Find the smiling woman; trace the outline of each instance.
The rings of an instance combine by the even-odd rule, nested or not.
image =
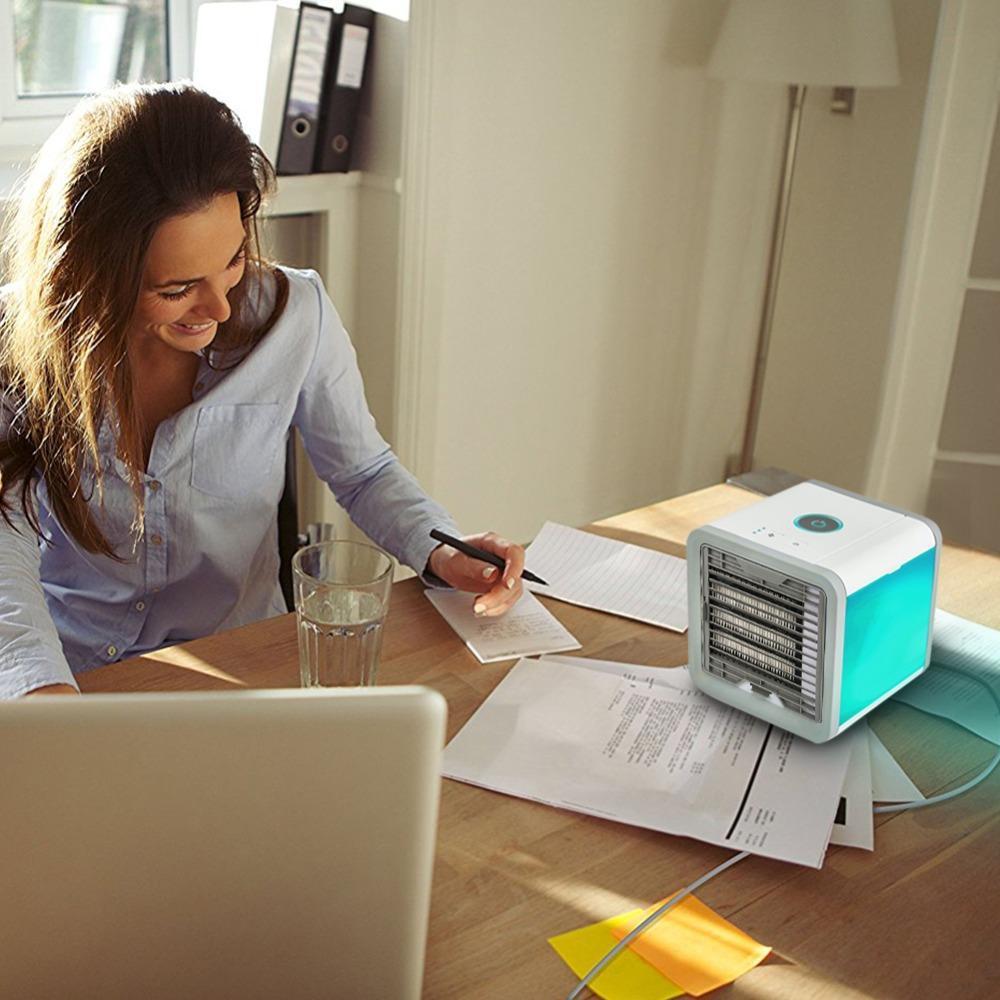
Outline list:
[[[271,314],[263,317],[245,303],[245,287],[234,281],[222,288],[216,275],[206,289],[223,296],[224,324],[233,308],[237,314],[214,346],[216,353],[249,348],[270,329],[284,308],[288,288],[281,272],[261,262],[257,253],[256,213],[273,180],[269,163],[239,128],[225,106],[191,87],[121,87],[80,103],[41,150],[26,180],[7,242],[12,283],[4,300],[0,360],[5,393],[17,403],[18,420],[7,442],[14,465],[4,461],[1,497],[5,502],[14,482],[20,482],[24,511],[37,532],[29,484],[35,468],[44,479],[54,512],[63,527],[84,549],[114,558],[114,547],[91,510],[83,484],[89,474],[103,486],[98,440],[103,419],[114,415],[118,450],[135,497],[134,532],[140,532],[145,501],[142,478],[157,417],[190,393],[196,359],[149,348],[154,329],[163,348],[182,334],[168,325],[190,311],[152,285],[174,281],[170,265],[201,274],[207,257],[214,258],[221,225],[228,246],[246,246],[259,280],[269,276],[278,286]],[[193,350],[208,347],[215,337],[203,336]],[[167,295],[186,290],[167,285]]]
[[[151,240],[134,314],[127,336],[129,364],[142,434],[143,467],[147,467],[157,426],[189,402],[199,363],[198,356],[211,346],[219,330],[231,317],[229,297],[244,275],[248,242],[243,227],[238,196],[232,192],[215,196],[203,210],[169,218],[159,225]]]
[[[43,147],[25,182],[7,246],[11,280],[0,303],[0,697],[73,685],[73,672],[285,611],[278,583],[276,508],[285,476],[280,457],[291,428],[297,428],[314,466],[352,518],[370,537],[428,579],[480,594],[475,603],[486,614],[502,614],[520,596],[523,549],[488,533],[470,540],[505,559],[501,572],[430,538],[432,528],[457,533],[449,514],[422,491],[379,434],[368,411],[351,341],[317,276],[268,263],[259,254],[255,218],[274,180],[271,166],[223,104],[189,85],[121,86],[83,102]]]

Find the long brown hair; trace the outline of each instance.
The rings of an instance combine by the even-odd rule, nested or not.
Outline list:
[[[10,285],[0,308],[0,395],[9,425],[0,446],[0,513],[10,525],[14,490],[19,488],[20,506],[34,532],[41,534],[32,489],[38,478],[44,479],[52,509],[64,530],[86,550],[117,558],[114,541],[105,537],[88,508],[90,483],[100,493],[103,478],[97,439],[104,419],[113,420],[119,454],[129,470],[136,506],[135,531],[141,531],[143,514],[143,438],[128,361],[127,336],[140,291],[148,248],[157,226],[167,218],[203,209],[218,195],[236,192],[247,240],[246,274],[230,294],[231,315],[214,339],[209,362],[222,358],[237,364],[279,317],[289,293],[283,274],[262,259],[255,219],[263,197],[274,187],[274,171],[262,151],[251,142],[228,107],[190,84],[122,85],[80,103],[40,150],[25,180],[5,244]],[[258,319],[259,294],[268,276],[276,286],[275,304],[266,320]]]

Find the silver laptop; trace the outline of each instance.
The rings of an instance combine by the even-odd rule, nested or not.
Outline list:
[[[417,998],[421,991],[446,713],[442,697],[419,686],[350,690],[43,697],[0,706],[0,997],[90,1000],[224,1000],[334,998]]]

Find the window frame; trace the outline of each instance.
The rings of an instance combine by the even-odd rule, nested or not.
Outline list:
[[[40,145],[53,132],[60,121],[79,100],[79,96],[21,96],[17,94],[13,4],[13,0],[0,0],[0,160],[7,154],[17,156]],[[166,0],[168,70],[170,80],[190,77],[193,45],[193,29],[200,0]]]

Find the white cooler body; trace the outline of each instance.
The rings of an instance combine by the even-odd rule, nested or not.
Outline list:
[[[690,622],[688,667],[697,686],[717,699],[818,743],[831,739],[925,670],[929,660],[941,538],[934,522],[817,482],[807,481],[693,531],[687,541]]]

